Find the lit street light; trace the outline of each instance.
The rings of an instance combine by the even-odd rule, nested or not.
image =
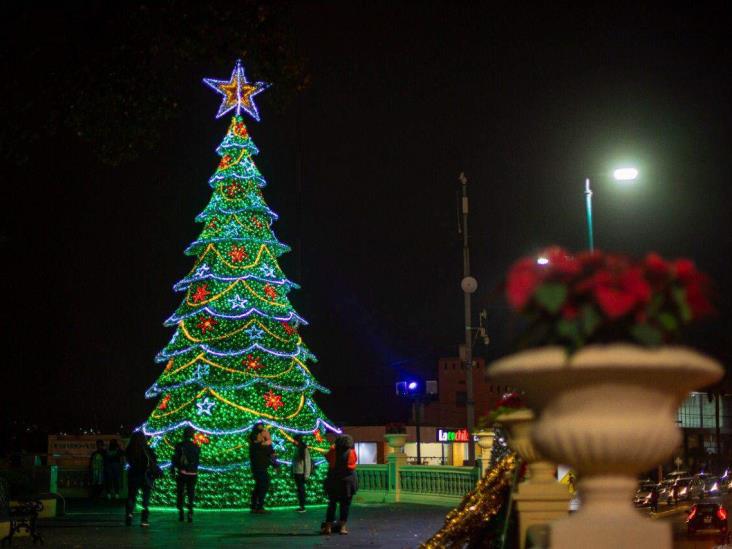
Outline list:
[[[594,251],[594,241],[592,215],[592,191],[590,187],[590,178],[585,178],[585,185],[586,211],[587,218],[589,251]],[[617,181],[627,182],[635,180],[638,176],[638,171],[636,168],[628,167],[616,169],[613,173],[613,178]]]

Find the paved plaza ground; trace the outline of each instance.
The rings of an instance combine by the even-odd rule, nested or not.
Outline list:
[[[309,508],[305,514],[297,514],[294,509],[276,510],[267,515],[255,515],[242,511],[198,511],[193,524],[178,523],[176,510],[157,509],[151,510],[150,528],[140,528],[138,513],[132,527],[125,527],[123,521],[123,509],[121,505],[105,502],[95,506],[85,502],[71,501],[64,516],[41,521],[40,531],[45,540],[45,547],[104,547],[165,548],[170,549],[184,547],[271,547],[284,548],[327,547],[415,548],[440,528],[449,509],[444,507],[410,504],[376,505],[353,505],[349,524],[350,535],[319,536],[318,531],[325,512],[325,506]],[[32,547],[30,538],[15,538],[12,547]]]

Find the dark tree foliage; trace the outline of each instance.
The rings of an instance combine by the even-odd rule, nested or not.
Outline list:
[[[227,78],[237,56],[245,61],[250,78],[277,82],[268,95],[271,104],[281,107],[308,84],[303,59],[297,55],[289,20],[290,6],[283,2],[271,4],[249,0],[218,2],[168,0],[159,2],[85,2],[47,7],[27,4],[6,10],[0,60],[4,77],[1,84],[4,107],[0,112],[0,149],[5,160],[22,165],[31,158],[35,147],[48,145],[49,140],[64,133],[83,143],[100,162],[115,166],[135,159],[141,154],[156,147],[166,124],[180,114],[181,93],[190,92],[190,74]]]

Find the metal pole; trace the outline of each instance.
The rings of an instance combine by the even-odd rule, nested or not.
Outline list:
[[[591,252],[594,251],[593,225],[592,216],[592,192],[590,188],[590,179],[586,177],[585,184],[586,210],[588,233],[588,239],[589,249]]]
[[[417,456],[417,465],[421,465],[421,431],[420,427],[421,423],[421,401],[418,397],[415,401],[415,408],[416,406],[415,414],[416,434]]]
[[[467,430],[470,435],[468,443],[468,460],[470,465],[475,464],[475,446],[472,440],[472,434],[475,426],[474,413],[474,395],[473,391],[472,358],[471,301],[471,293],[464,291],[464,304],[465,314],[464,318],[465,330],[465,346],[466,402]],[[467,179],[462,172],[459,177],[462,186],[463,243],[463,260],[464,278],[470,276],[469,241],[468,236],[468,215],[469,211],[467,189]]]
[[[719,392],[715,392],[715,427],[716,449],[716,459],[718,467],[721,463],[721,441],[720,418],[720,413]]]

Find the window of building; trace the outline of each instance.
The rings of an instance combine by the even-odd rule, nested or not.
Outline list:
[[[462,407],[466,406],[467,400],[467,392],[465,391],[457,391],[456,394],[456,405]]]
[[[364,465],[373,464],[377,463],[377,442],[355,442],[355,450],[357,455],[358,463]]]

